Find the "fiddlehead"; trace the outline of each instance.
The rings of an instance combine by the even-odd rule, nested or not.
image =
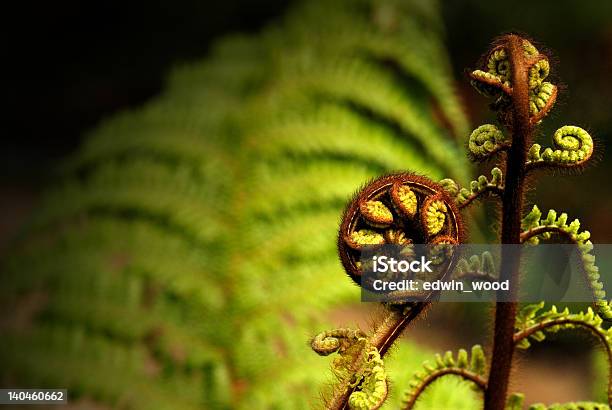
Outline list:
[[[558,91],[556,86],[548,82],[542,82],[541,84],[537,84],[534,88],[530,90],[529,107],[531,117],[531,124],[539,123],[548,112],[550,111],[556,100]]]
[[[611,303],[606,298],[606,293],[604,290],[604,285],[600,280],[599,268],[595,264],[595,257],[591,252],[593,249],[593,243],[589,240],[590,236],[590,231],[580,231],[580,221],[577,219],[568,224],[568,217],[565,212],[557,216],[557,212],[553,210],[549,210],[546,219],[541,219],[542,214],[538,207],[534,205],[531,211],[523,219],[522,224],[521,243],[538,244],[541,239],[545,240],[550,239],[552,235],[556,235],[576,245],[581,257],[581,268],[586,278],[594,298],[594,305],[599,315],[606,320],[612,320],[612,308]]]
[[[513,87],[511,75],[511,66],[509,61],[508,50],[504,44],[498,44],[485,56],[483,69],[474,70],[469,75],[472,84],[481,94],[495,99],[492,108],[499,113],[501,122],[508,125],[512,123],[511,114]],[[551,110],[556,100],[558,91],[554,84],[544,81],[550,73],[550,64],[546,56],[542,54],[526,39],[522,39],[525,65],[527,72],[528,102],[529,106],[530,125],[538,124]]]
[[[402,245],[412,243],[422,244],[437,243],[441,240],[452,243],[461,243],[464,236],[464,229],[460,214],[452,199],[442,186],[424,177],[407,173],[386,175],[369,183],[357,193],[347,207],[340,226],[338,238],[338,250],[344,269],[357,284],[361,284],[362,271],[359,258],[362,250],[368,246],[388,244]]]
[[[468,145],[470,155],[473,159],[478,160],[488,159],[498,152],[507,149],[509,146],[509,141],[503,134],[501,130],[494,125],[490,124],[484,124],[475,129],[470,135]]]
[[[502,78],[491,73],[480,70],[475,70],[470,75],[472,80],[471,83],[478,92],[487,97],[498,97],[502,92],[508,95],[512,93],[509,81],[503,81]]]
[[[560,312],[553,305],[549,311],[540,312],[544,305],[543,301],[539,304],[527,305],[517,314],[516,331],[514,335],[514,342],[518,348],[527,349],[530,345],[530,340],[540,342],[546,339],[546,333],[554,333],[564,330],[582,329],[592,335],[600,341],[606,353],[606,357],[608,361],[608,370],[609,374],[608,383],[608,402],[612,405],[612,328],[606,330],[602,326],[603,320],[599,315],[595,314],[590,307],[586,313],[571,314],[567,308]]]
[[[488,97],[504,98],[512,94],[511,73],[511,68],[507,49],[502,43],[494,47],[485,55],[483,69],[479,69],[472,71],[469,75],[472,85],[482,94]],[[523,50],[526,59],[533,64],[529,71],[529,85],[531,89],[535,88],[548,75],[549,69],[548,62],[528,40],[522,38]]]
[[[527,169],[543,166],[564,168],[579,167],[586,163],[592,156],[594,148],[593,140],[589,133],[580,127],[572,126],[565,126],[558,129],[553,136],[553,143],[554,149],[549,147],[542,152],[540,144],[533,144],[529,151],[528,156]]]
[[[544,57],[542,57],[530,66],[528,76],[528,82],[530,90],[534,90],[543,84],[543,80],[547,77],[550,71],[550,66],[548,60]]]
[[[421,211],[421,223],[428,238],[435,236],[441,232],[444,229],[449,208],[443,199],[436,195],[434,195],[426,198],[423,203]]]
[[[487,72],[493,75],[503,82],[508,82],[509,85],[511,72],[507,56],[505,49],[501,48],[497,48],[490,53],[489,59],[487,62]]]
[[[331,330],[320,333],[313,338],[311,342],[311,349],[323,357],[339,351],[344,352],[353,344],[365,338],[365,334],[359,330],[342,328]]]
[[[496,47],[491,50],[486,58],[486,63],[482,70],[474,70],[469,75],[472,84],[478,92],[487,97],[498,97],[503,93],[510,96],[512,92],[510,81],[510,68],[506,50],[502,47]]]
[[[436,354],[434,365],[427,361],[423,363],[424,371],[415,373],[408,389],[405,394],[402,406],[402,410],[408,410],[412,409],[423,392],[434,382],[440,378],[449,375],[458,376],[467,381],[473,384],[476,390],[483,391],[486,389],[486,359],[482,348],[479,344],[472,347],[471,360],[469,360],[467,350],[460,349],[455,360],[452,352],[447,351],[444,356]]]

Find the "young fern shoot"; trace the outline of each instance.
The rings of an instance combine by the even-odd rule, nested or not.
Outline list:
[[[508,394],[514,350],[529,348],[530,340],[542,342],[547,334],[564,330],[582,330],[594,337],[603,345],[612,375],[612,328],[605,329],[604,322],[612,320],[612,304],[606,298],[592,251],[589,231],[581,231],[578,219],[568,224],[568,215],[550,210],[545,219],[536,205],[524,215],[526,179],[540,169],[581,169],[593,155],[594,143],[588,132],[576,126],[563,126],[553,134],[553,147],[544,149],[533,141],[534,131],[554,106],[558,91],[557,86],[546,81],[550,71],[550,61],[528,39],[516,34],[508,34],[497,38],[483,58],[483,66],[469,74],[472,85],[482,94],[493,99],[491,107],[497,114],[499,125],[485,124],[475,129],[469,137],[469,157],[475,161],[493,160],[496,164],[491,170],[491,177],[481,176],[464,189],[449,178],[437,183],[409,173],[388,175],[368,183],[348,205],[340,227],[338,249],[343,266],[350,277],[359,284],[362,272],[359,254],[364,247],[391,244],[408,247],[414,244],[459,244],[465,241],[461,210],[487,196],[500,201],[500,244],[536,244],[557,237],[576,246],[580,253],[582,269],[593,296],[595,310],[572,315],[567,309],[559,312],[555,306],[541,314],[542,303],[518,309],[520,253],[515,247],[502,247],[500,270],[496,273],[492,257],[488,252],[451,263],[441,278],[476,278],[489,281],[508,281],[510,289],[499,292],[495,312],[493,342],[488,367],[481,346],[473,346],[470,363],[466,350],[461,349],[456,357],[450,352],[436,357],[434,364],[424,363],[424,372],[416,373],[406,393],[402,408],[411,410],[425,390],[438,379],[451,375],[467,380],[482,395],[484,410],[522,409],[523,396],[519,393]],[[327,401],[328,409],[378,409],[387,398],[389,386],[384,368],[384,355],[408,324],[424,312],[434,297],[433,293],[421,302],[389,302],[385,304],[387,317],[370,335],[358,330],[338,329],[321,333],[312,340],[312,348],[321,355],[340,354],[331,367],[339,380]],[[584,403],[554,406],[558,408],[608,408],[606,404]],[[612,382],[608,387],[608,404],[612,404]],[[546,405],[534,405],[533,409],[546,409]]]

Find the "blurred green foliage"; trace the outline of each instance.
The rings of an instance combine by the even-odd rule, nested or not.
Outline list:
[[[307,339],[332,324],[331,313],[359,299],[359,291],[344,275],[335,254],[335,236],[340,213],[350,194],[368,179],[394,169],[409,169],[436,178],[451,177],[466,183],[470,173],[461,145],[468,126],[453,90],[448,59],[441,41],[444,31],[434,1],[312,1],[296,6],[284,19],[255,36],[234,36],[219,42],[207,60],[183,66],[172,73],[165,92],[145,106],[114,116],[89,135],[83,148],[63,166],[63,177],[52,187],[2,271],[1,301],[15,315],[3,328],[0,352],[3,380],[23,387],[54,386],[69,388],[72,397],[84,396],[117,408],[167,409],[188,408],[305,408],[317,403],[320,385],[330,378],[327,362],[309,351]],[[394,407],[413,370],[430,354],[404,342],[387,360],[393,386],[388,406]],[[472,392],[452,379],[432,388],[419,408],[474,408]]]
[[[410,169],[435,178],[451,177],[467,183],[470,173],[461,147],[469,127],[452,87],[452,72],[442,41],[445,35],[437,4],[428,0],[334,1],[313,0],[293,7],[287,16],[255,36],[232,36],[217,43],[208,59],[183,66],[173,72],[164,93],[144,106],[114,116],[90,134],[81,150],[64,164],[62,177],[51,190],[1,271],[0,305],[14,315],[0,325],[0,380],[6,385],[25,387],[68,387],[72,398],[85,397],[115,408],[306,408],[318,403],[319,388],[332,378],[327,361],[311,353],[307,341],[314,333],[331,326],[338,309],[358,301],[360,291],[345,278],[334,251],[335,236],[341,209],[351,193],[370,178],[395,169]],[[472,1],[442,3],[457,72],[475,60],[472,52],[486,48],[485,42],[501,30],[524,29],[559,52],[559,77],[571,86],[572,103],[560,107],[560,118],[593,125],[603,139],[611,117],[601,104],[610,93],[609,85],[587,80],[581,69],[586,65],[595,78],[607,78],[611,66],[610,4],[559,1],[552,10],[549,4],[523,1],[510,12],[497,4]],[[393,394],[386,407],[395,409],[411,375],[431,353],[404,340],[386,359]],[[470,409],[478,406],[474,394],[464,383],[451,379],[435,384],[416,408]],[[551,205],[557,195],[589,209],[593,204],[542,184]],[[608,176],[604,165],[601,178],[588,179],[584,189],[591,189]],[[602,358],[595,361],[605,375]],[[590,218],[602,217],[595,209]]]

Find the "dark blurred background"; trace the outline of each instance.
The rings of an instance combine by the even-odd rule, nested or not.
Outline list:
[[[14,7],[9,14],[10,75],[8,79],[10,110],[8,125],[16,132],[7,136],[8,144],[2,163],[3,177],[38,179],[51,162],[64,156],[76,147],[86,131],[109,115],[124,108],[138,105],[160,91],[166,74],[173,65],[205,56],[212,40],[228,32],[255,30],[267,21],[282,13],[289,2],[276,0],[267,0],[252,2],[233,0],[215,3],[198,1],[148,2],[86,2],[72,1],[23,3]]]

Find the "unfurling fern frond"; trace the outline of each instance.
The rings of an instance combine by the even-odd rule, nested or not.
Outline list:
[[[402,409],[409,410],[414,407],[424,390],[437,380],[445,376],[453,375],[461,378],[471,383],[478,390],[483,392],[486,388],[486,360],[481,345],[472,346],[471,357],[470,359],[466,350],[460,349],[456,357],[449,350],[443,355],[436,354],[434,363],[426,361],[423,364],[424,371],[416,372],[409,384],[409,388],[405,394]]]
[[[581,265],[589,286],[594,298],[594,305],[601,316],[606,320],[612,320],[612,301],[607,301],[603,282],[600,281],[600,276],[599,269],[595,264],[595,256],[591,253],[593,249],[593,243],[589,240],[590,236],[590,231],[579,231],[581,222],[577,219],[567,224],[568,217],[566,213],[562,213],[557,217],[557,211],[550,209],[545,219],[541,219],[542,214],[538,207],[534,205],[531,211],[523,218],[522,225],[521,242],[537,245],[541,239],[550,239],[554,234],[576,245],[581,257]]]
[[[518,348],[526,349],[530,347],[530,340],[540,342],[546,339],[546,333],[556,333],[563,330],[578,330],[585,331],[599,340],[605,351],[609,366],[608,385],[608,398],[609,404],[612,404],[612,328],[606,329],[602,326],[603,320],[599,315],[595,314],[591,308],[585,313],[570,314],[568,307],[562,311],[558,311],[556,306],[552,306],[548,311],[540,312],[544,306],[544,302],[537,304],[527,305],[521,310],[517,316],[516,325],[516,331],[514,337],[514,341]]]
[[[542,153],[540,144],[533,144],[529,151],[528,156],[527,168],[534,168],[539,166],[565,168],[576,167],[582,166],[591,158],[594,148],[593,140],[589,133],[580,127],[572,126],[563,126],[556,131],[553,136],[553,140],[554,148],[546,148]]]
[[[470,182],[469,189],[460,187],[456,182],[451,179],[444,179],[439,182],[449,194],[454,197],[458,207],[461,209],[471,204],[474,200],[482,198],[486,195],[496,195],[500,198],[504,190],[502,172],[499,168],[495,167],[491,171],[492,176],[490,180],[484,175],[479,176],[477,180]]]
[[[468,147],[470,155],[475,159],[481,160],[490,158],[495,154],[509,147],[510,142],[496,126],[491,124],[486,124],[480,126],[473,131],[469,138]]]

